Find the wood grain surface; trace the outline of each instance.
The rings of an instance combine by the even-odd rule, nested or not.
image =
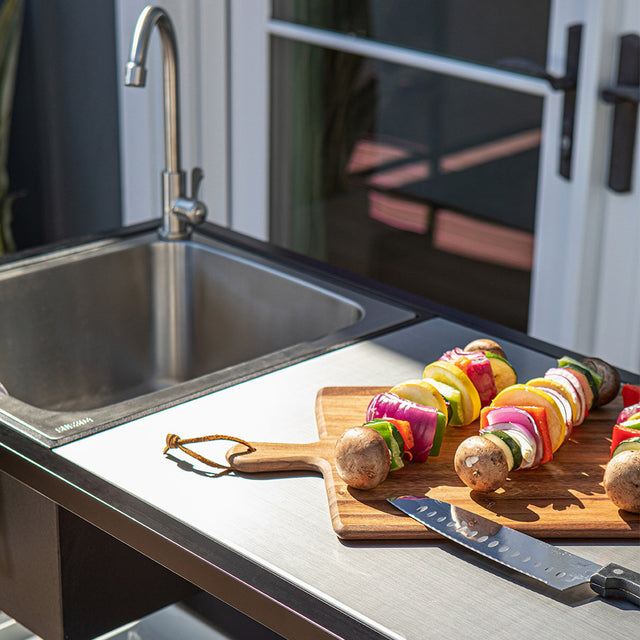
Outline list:
[[[478,432],[478,422],[463,428],[447,427],[440,454],[424,463],[407,463],[404,469],[393,473],[378,487],[369,491],[353,490],[341,480],[335,469],[333,453],[335,442],[344,429],[363,424],[367,406],[373,396],[390,387],[326,387],[317,392],[316,413],[319,441],[310,444],[253,443],[257,451],[247,454],[241,445],[230,450],[226,457],[237,472],[246,473],[309,470],[318,471],[324,476],[333,529],[343,539],[422,539],[439,537],[386,502],[387,497],[403,495],[426,495],[449,502],[521,531],[543,538],[640,538],[640,515],[621,511],[607,498],[602,485],[604,469],[608,460],[611,430],[622,405],[620,396],[606,407],[595,410],[560,448],[552,461],[533,470],[511,473],[505,486],[496,492],[484,494],[473,492],[460,481],[453,467],[453,458],[460,441]]]

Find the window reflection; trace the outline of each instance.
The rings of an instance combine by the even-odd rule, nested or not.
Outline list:
[[[278,244],[465,311],[526,331],[541,128],[542,98],[276,38],[272,41],[271,176],[271,240]]]

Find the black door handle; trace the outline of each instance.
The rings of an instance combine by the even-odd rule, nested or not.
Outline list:
[[[570,180],[571,172],[576,96],[580,57],[580,50],[582,31],[582,24],[569,26],[567,33],[567,50],[565,62],[565,72],[564,76],[553,75],[541,66],[526,59],[518,58],[506,58],[498,61],[497,65],[506,70],[512,71],[543,79],[547,81],[553,89],[564,92],[563,114],[561,128],[560,145],[559,174]]]
[[[522,58],[515,57],[511,58],[502,58],[496,63],[503,69],[546,80],[554,90],[559,90],[566,91],[571,89],[575,89],[577,82],[577,75],[573,73],[569,75],[560,76],[554,75],[549,72],[543,67],[532,61]]]
[[[619,86],[602,89],[601,94],[602,97],[605,102],[613,104],[618,104],[626,102],[638,104],[640,101],[640,86],[620,85]]]
[[[640,100],[640,36],[636,34],[625,34],[620,39],[617,85],[613,87],[606,87],[601,90],[601,96],[604,101],[614,105],[608,186],[615,192],[624,193],[631,191],[631,182],[635,149],[635,142],[638,114],[638,104]]]

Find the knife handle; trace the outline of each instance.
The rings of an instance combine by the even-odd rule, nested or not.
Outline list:
[[[592,576],[590,581],[592,589],[601,596],[607,598],[623,598],[640,607],[640,573],[635,572],[616,564],[611,563],[601,568],[597,573]]]

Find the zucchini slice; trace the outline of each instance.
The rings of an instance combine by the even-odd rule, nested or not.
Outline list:
[[[640,437],[632,437],[622,441],[617,445],[612,454],[612,458],[618,454],[624,451],[631,450],[640,450]]]
[[[506,432],[499,430],[494,430],[494,431],[483,433],[482,436],[488,438],[502,449],[505,455],[510,472],[511,471],[518,469],[522,462],[522,455],[519,443]]]

